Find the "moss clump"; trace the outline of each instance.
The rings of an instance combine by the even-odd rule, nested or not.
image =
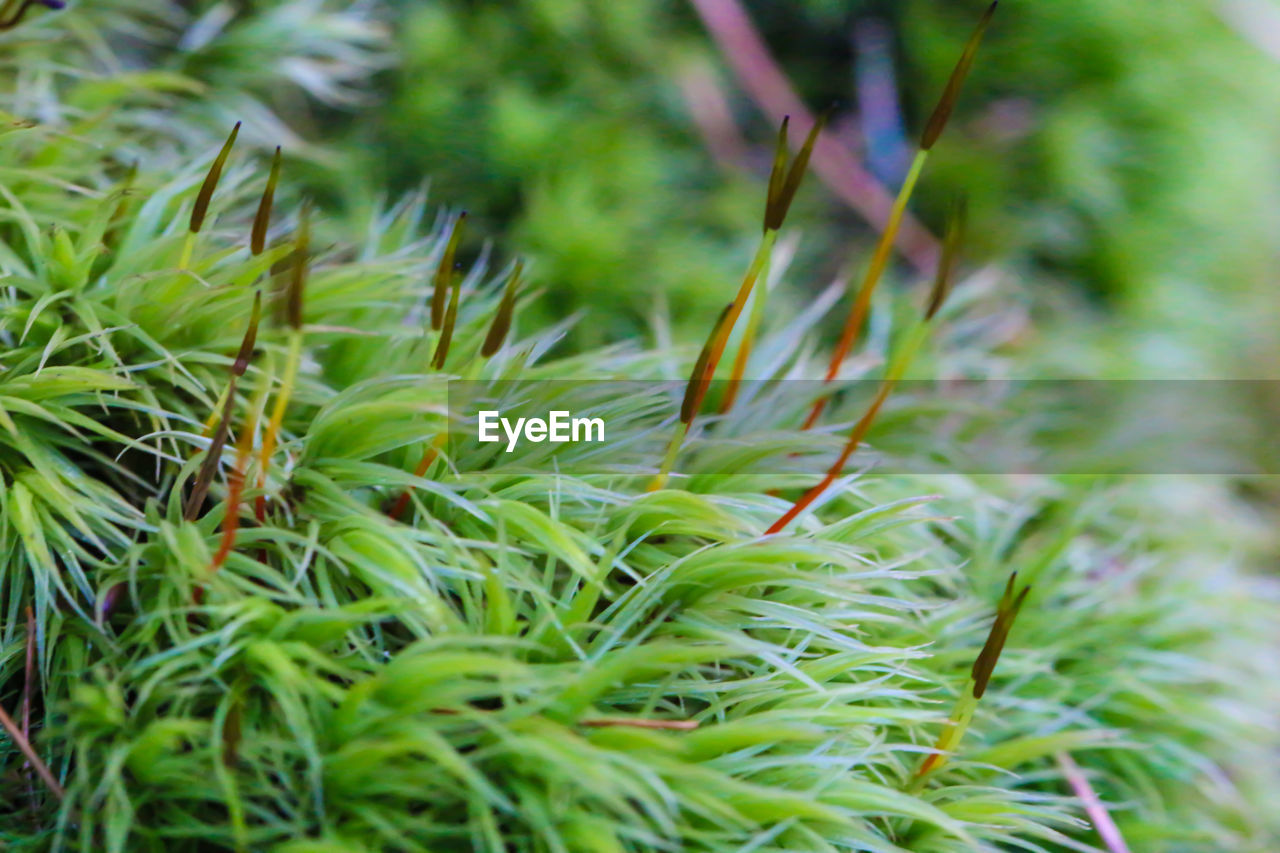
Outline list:
[[[762,445],[714,428],[695,434],[675,488],[646,492],[652,472],[567,475],[518,454],[468,458],[439,445],[450,378],[682,377],[692,352],[623,347],[552,356],[561,331],[522,328],[518,290],[501,346],[488,339],[510,277],[477,267],[450,287],[455,322],[431,331],[429,301],[451,223],[414,198],[377,212],[353,231],[317,213],[310,234],[287,159],[261,253],[250,244],[268,172],[266,158],[233,149],[195,236],[190,214],[227,127],[205,132],[198,121],[141,132],[150,113],[111,70],[64,77],[48,66],[49,37],[89,21],[74,10],[8,36],[17,80],[45,73],[51,107],[41,116],[10,110],[23,120],[1,136],[0,321],[0,704],[13,720],[0,754],[1,838],[14,850],[871,850],[1076,849],[1093,839],[1057,755],[1074,754],[1136,850],[1274,850],[1272,698],[1275,651],[1266,623],[1273,588],[1238,569],[1227,543],[1245,542],[1232,502],[1201,481],[1157,492],[1143,483],[848,476],[782,534],[762,536],[840,440],[798,430],[806,408],[744,397],[738,404],[790,472],[769,482],[726,475],[758,464]],[[1011,569],[1033,585],[961,749],[921,787],[912,782],[979,655]],[[766,330],[759,349],[803,375],[821,375],[798,323]],[[1220,520],[1191,536],[1171,493],[1218,503]],[[106,4],[95,35],[114,41],[130,7]],[[76,99],[104,96],[123,99],[115,111],[82,115]],[[665,402],[655,390],[615,402],[621,413]],[[431,366],[446,326],[453,334],[443,366]],[[63,65],[96,67],[72,49]],[[205,501],[189,497],[211,472]],[[257,339],[244,343],[259,303]]]

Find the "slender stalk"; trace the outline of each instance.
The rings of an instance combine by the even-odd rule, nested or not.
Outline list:
[[[778,231],[766,231],[734,303],[734,309],[723,333],[723,338],[708,369],[707,382],[711,381],[716,367],[726,345],[733,326],[744,309],[746,302],[754,293],[755,301],[734,362],[726,398],[722,406],[722,411],[727,411],[731,408],[737,384],[741,380],[759,322],[759,317],[767,291],[767,280]]]
[[[779,131],[766,199],[761,240],[735,297],[715,323],[700,355],[687,389],[681,415],[681,423],[676,427],[659,473],[649,485],[650,492],[664,487],[681,444],[699,411],[736,323],[762,276],[766,275],[777,239],[804,176],[815,144],[829,115],[825,112],[814,124],[795,158],[788,164],[787,136],[789,119],[784,118]],[[754,328],[749,328],[744,336],[742,345],[749,352]]]
[[[27,737],[4,709],[0,706],[0,724],[58,800],[65,799],[65,791],[47,765],[35,751]]]
[[[731,374],[720,409],[721,413],[727,413],[732,409],[759,329],[762,324],[768,293],[768,282],[772,259],[771,255],[766,260],[760,272],[761,284],[755,291],[755,297],[745,330],[732,369]]]
[[[658,472],[647,487],[647,491],[656,491],[665,487],[681,446],[703,401],[709,381],[707,377],[707,367],[712,349],[719,336],[719,332],[725,325],[733,306],[732,302],[724,309],[714,325],[710,335],[696,361],[686,387],[679,418]]]
[[[211,436],[223,417],[223,410],[230,396],[234,391],[235,380],[230,378],[223,388],[203,426],[201,436],[206,438]]]
[[[266,403],[275,379],[275,364],[273,353],[268,352],[260,383],[255,393],[254,399],[252,404],[260,420],[266,409]],[[254,509],[255,520],[261,525],[266,519],[266,473],[259,464],[256,479],[258,493],[255,498]]]
[[[766,535],[779,532],[822,495],[841,474],[845,466],[862,441],[891,392],[917,353],[927,336],[928,322],[920,322],[910,333],[907,340],[891,363],[889,371],[883,379],[876,396],[863,416],[855,425],[838,458],[830,467],[820,482],[811,488],[786,512],[766,530]]]
[[[867,315],[873,294],[887,266],[904,213],[916,187],[930,152],[922,150],[917,153],[895,200],[885,229],[882,233],[843,328],[841,336],[833,353],[823,381],[829,383],[835,379],[841,366],[855,342]],[[801,428],[806,430],[812,427],[825,407],[827,398],[822,396],[815,403]]]
[[[289,334],[288,347],[284,372],[272,412],[264,433],[260,456],[260,477],[265,481],[270,468],[270,459],[277,445],[279,435],[288,406],[294,391],[302,354],[303,336],[301,330],[291,329]]]
[[[808,122],[808,115],[800,99],[739,0],[689,0],[727,63],[742,84],[748,95],[768,118],[778,122],[784,115],[794,116],[801,122]],[[830,191],[878,231],[882,231],[891,203],[890,193],[862,166],[846,145],[824,133],[814,151],[814,172]],[[901,230],[901,250],[910,262],[923,272],[931,269],[936,260],[937,251],[934,238],[920,223],[908,215]]]
[[[241,123],[237,121],[227,139],[212,163],[198,193],[190,216],[188,232],[183,244],[179,267],[184,270],[189,267],[194,247],[195,239],[202,229],[212,197],[215,192],[228,157],[238,135]]]
[[[309,269],[310,227],[310,205],[305,203],[300,216],[293,261],[292,272],[285,296],[286,320],[289,326],[288,349],[284,372],[273,410],[264,434],[260,455],[259,482],[265,486],[270,467],[270,463],[290,400],[294,391],[301,361],[303,345],[303,302]],[[265,496],[259,496],[256,511],[260,520],[265,511]]]
[[[251,407],[236,446],[237,452],[236,462],[228,476],[228,484],[225,513],[222,522],[222,534],[219,547],[210,562],[207,572],[209,576],[214,575],[225,563],[234,548],[239,526],[241,501],[246,480],[246,472],[252,452],[253,439],[257,424],[257,407]],[[193,597],[197,605],[203,601],[204,587],[200,585],[195,588]]]
[[[238,379],[233,373],[211,420],[216,418],[216,423],[206,455],[198,472],[191,492],[184,507],[184,518],[189,521],[194,521],[198,517],[218,466],[229,432],[230,421],[234,406],[234,396]]]
[[[949,216],[947,231],[934,282],[922,314],[891,358],[890,362],[877,394],[865,414],[855,425],[841,453],[820,482],[810,489],[765,532],[770,534],[779,532],[818,498],[840,475],[849,459],[857,449],[889,395],[911,364],[930,332],[932,324],[950,292],[955,274],[966,227],[967,205],[962,198],[953,206]]]
[[[944,131],[952,114],[964,82],[970,72],[979,47],[998,5],[998,0],[988,7],[966,44],[930,117],[922,134],[917,153],[893,204],[887,224],[882,233],[845,324],[838,344],[833,354],[823,381],[828,384],[835,379],[865,321],[874,291],[886,268],[909,203],[929,155]],[[815,402],[801,429],[807,430],[812,427],[824,410],[827,399],[824,395]]]
[[[230,375],[219,405],[215,411],[216,427],[204,460],[199,470],[191,492],[184,507],[184,518],[191,522],[197,518],[218,467],[222,450],[228,437],[237,384],[246,371],[253,354],[261,313],[261,292],[255,294],[249,325],[242,339],[239,350],[230,370]]]
[[[763,274],[767,273],[778,234],[777,230],[769,230],[764,233],[724,322],[719,325],[714,336],[709,358],[705,368],[705,381],[709,382],[714,379],[714,374],[726,348],[729,337],[748,300],[755,289],[757,282]]]
[[[686,437],[689,429],[689,423],[682,421],[676,427],[673,436],[669,442],[658,472],[647,487],[646,491],[651,492],[658,491],[666,486],[685,437]]]
[[[997,614],[984,645],[972,668],[965,690],[954,707],[932,751],[922,762],[908,785],[907,792],[914,793],[922,789],[929,774],[943,767],[968,730],[979,701],[985,692],[1011,629],[1030,590],[1030,585],[1015,593],[1017,571],[1010,575],[997,609]]]
[[[185,270],[189,269],[195,244],[196,234],[189,231],[185,236],[180,255],[178,266],[178,270]]]
[[[973,685],[971,680],[966,686],[966,690],[954,706],[942,731],[935,743],[932,752],[926,756],[908,786],[908,791],[914,793],[922,789],[929,773],[941,768],[946,763],[948,754],[952,754],[969,727],[978,704],[978,698],[973,695]]]

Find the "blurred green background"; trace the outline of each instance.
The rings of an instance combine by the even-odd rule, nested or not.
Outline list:
[[[906,154],[934,102],[983,3],[910,0],[406,0],[394,6],[394,33],[404,66],[381,77],[380,107],[354,125],[336,122],[355,171],[372,180],[366,185],[400,193],[429,181],[433,200],[473,213],[472,254],[488,239],[529,257],[547,292],[540,309],[557,318],[583,307],[579,344],[643,334],[654,307],[669,306],[678,338],[699,336],[735,286],[754,244],[775,126],[767,108],[733,68],[740,46],[717,39],[706,19],[742,13],[767,46],[777,70],[811,110],[834,104],[833,130],[854,158],[883,185],[895,190]],[[994,263],[1042,315],[1035,326],[1044,362],[1071,374],[1268,376],[1276,360],[1275,242],[1280,230],[1280,9],[1268,0],[1005,0],[998,13],[954,120],[930,164],[913,208],[936,233],[945,204],[958,191],[969,193],[974,211],[972,263]],[[783,299],[805,301],[843,266],[865,258],[876,232],[833,188],[811,174],[791,227],[804,236]],[[365,180],[344,182],[350,204],[369,203]],[[910,264],[899,264],[899,283],[914,275]]]

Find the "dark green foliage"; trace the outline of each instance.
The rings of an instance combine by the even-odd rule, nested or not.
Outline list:
[[[517,6],[455,2],[428,3],[409,9],[399,40],[405,62],[380,122],[358,136],[362,141],[375,130],[385,148],[375,148],[370,169],[403,190],[428,179],[434,196],[468,208],[476,222],[468,253],[475,254],[482,235],[502,234],[502,242],[526,254],[550,298],[529,309],[546,322],[582,306],[608,306],[574,332],[575,339],[601,341],[640,333],[658,293],[667,296],[682,332],[700,336],[723,301],[717,294],[724,281],[740,274],[752,222],[757,221],[759,183],[768,173],[766,143],[775,128],[760,124],[761,158],[749,172],[717,167],[690,128],[678,88],[666,76],[700,54],[692,31],[673,32],[668,23],[676,4],[546,0]]]

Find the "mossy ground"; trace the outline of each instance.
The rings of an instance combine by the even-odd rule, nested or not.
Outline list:
[[[762,536],[840,443],[835,432],[800,433],[804,409],[757,405],[750,420],[771,435],[776,478],[722,476],[757,464],[761,448],[708,428],[692,438],[686,478],[649,493],[647,475],[570,475],[499,456],[470,469],[445,456],[413,475],[443,426],[449,378],[684,378],[692,350],[634,344],[561,355],[561,329],[516,328],[493,358],[477,358],[506,280],[479,266],[463,279],[454,341],[444,369],[434,370],[427,309],[446,224],[418,197],[380,210],[358,225],[317,215],[308,258],[300,367],[268,472],[258,459],[271,406],[280,398],[292,334],[280,316],[294,256],[300,198],[287,161],[268,250],[253,256],[247,242],[268,162],[254,153],[274,128],[236,86],[193,94],[191,78],[168,72],[160,23],[148,68],[125,71],[102,54],[141,13],[122,1],[36,18],[5,36],[7,132],[0,136],[0,337],[0,639],[0,699],[65,790],[61,801],[4,739],[0,839],[19,850],[906,850],[1087,849],[1098,842],[1058,756],[1074,755],[1134,850],[1275,850],[1275,585],[1247,570],[1265,536],[1226,484],[1210,479],[988,478],[849,475],[783,534]],[[1010,571],[1034,585],[966,741],[920,794],[906,791],[968,675]],[[194,521],[182,512],[258,288],[268,307],[255,354],[233,400],[231,432],[210,497]],[[222,96],[252,114],[185,265],[191,204],[226,130],[197,104]],[[799,376],[822,373],[803,322],[775,322],[761,350]],[[944,329],[921,369],[953,356],[981,366],[980,344],[954,355]],[[240,523],[227,561],[211,572],[231,514]],[[958,309],[980,326],[996,297]],[[238,470],[247,476],[242,500],[227,500]],[[408,488],[411,501],[399,518],[388,511]]]

